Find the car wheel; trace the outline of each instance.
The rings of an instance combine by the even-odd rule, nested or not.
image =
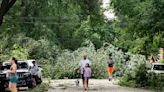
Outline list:
[[[28,85],[28,89],[31,89],[35,87],[32,85]]]
[[[29,89],[31,89],[35,87],[36,87],[36,86],[35,82],[36,84],[35,80],[31,79],[29,83],[27,85]]]

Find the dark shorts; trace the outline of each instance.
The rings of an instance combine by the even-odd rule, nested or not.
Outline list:
[[[89,80],[89,77],[84,77],[84,80]]]
[[[88,80],[90,78],[88,77],[84,77],[84,74],[81,74],[82,81],[83,80]]]

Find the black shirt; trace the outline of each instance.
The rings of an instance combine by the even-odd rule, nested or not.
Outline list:
[[[109,59],[108,63],[107,61],[108,67],[113,67],[114,62],[113,61],[112,59]]]

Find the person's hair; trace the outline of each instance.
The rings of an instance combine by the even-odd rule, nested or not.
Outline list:
[[[86,67],[90,67],[90,64],[89,63],[85,64],[88,66]]]
[[[110,52],[109,57],[109,59],[112,59],[112,54]]]
[[[84,55],[83,58],[86,59],[87,59],[87,55]]]
[[[13,60],[16,65],[17,63],[17,59],[14,57],[12,57],[12,61]]]
[[[37,63],[34,61],[32,61],[32,63]]]

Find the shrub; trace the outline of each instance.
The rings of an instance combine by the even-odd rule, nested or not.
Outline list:
[[[115,70],[114,75],[115,77],[119,77],[123,76],[124,72],[125,72],[135,64],[135,63],[146,62],[146,60],[144,56],[138,55],[134,55],[130,53],[124,53],[121,49],[117,48],[112,45],[107,43],[102,47],[99,49],[95,49],[94,45],[89,41],[86,42],[86,47],[82,47],[74,51],[64,50],[58,54],[55,60],[55,62],[54,64],[47,64],[44,69],[44,74],[45,76],[49,76],[53,79],[64,78],[64,77],[73,78],[80,78],[80,72],[75,70],[79,67],[79,62],[82,57],[82,55],[85,51],[86,52],[92,64],[91,67],[93,72],[92,74],[92,78],[100,79],[103,78],[108,78],[107,69],[108,54],[112,53],[112,57],[115,63]],[[48,63],[48,61],[46,62]]]
[[[49,84],[47,83],[42,83],[42,84],[37,86],[36,88],[29,90],[29,92],[48,92]]]
[[[164,86],[164,82],[163,84],[164,78],[164,74],[157,74],[152,72],[148,73],[147,70],[148,72],[148,68],[147,68],[145,63],[141,63],[143,64],[134,65],[136,66],[134,67],[130,70],[128,71],[130,72],[125,72],[124,76],[121,79],[120,77],[119,85],[123,86],[138,87],[143,87],[153,89],[159,90],[163,90]]]

